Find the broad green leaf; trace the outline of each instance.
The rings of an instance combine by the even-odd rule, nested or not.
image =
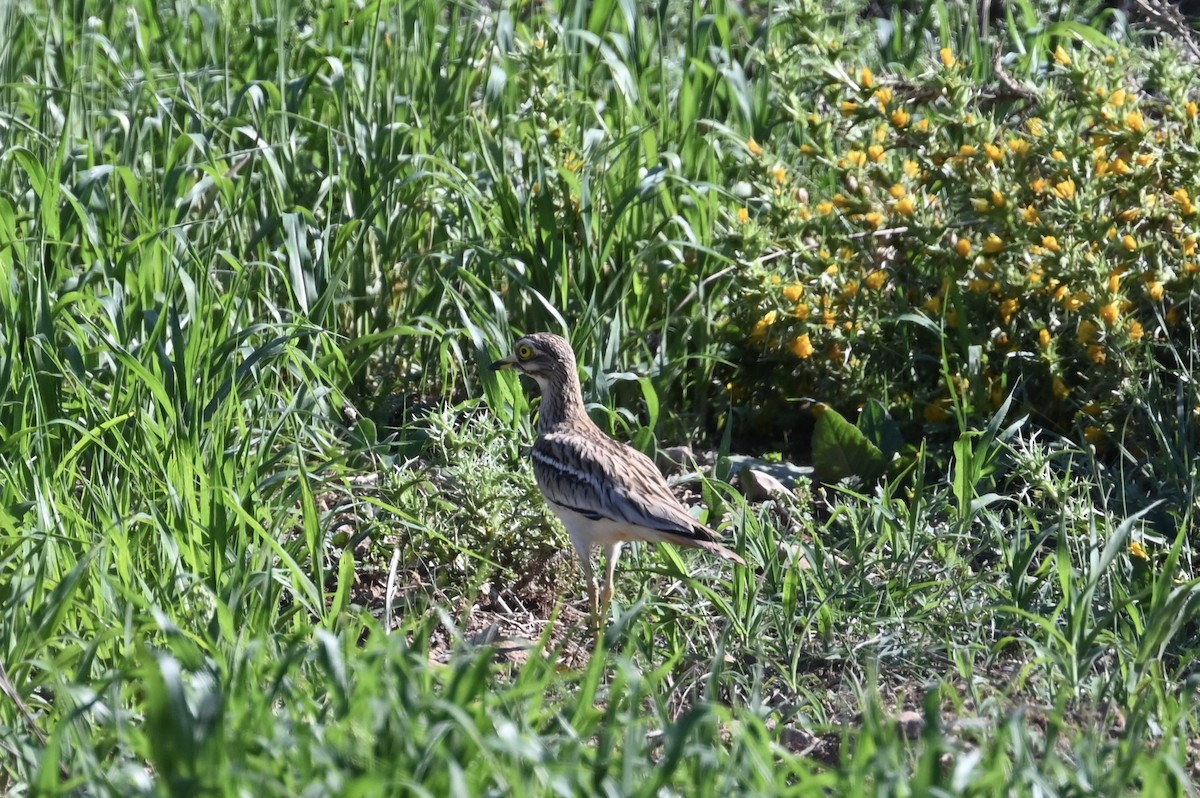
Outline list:
[[[880,449],[885,459],[889,460],[903,448],[904,442],[900,429],[881,402],[872,398],[867,401],[861,412],[856,426],[870,442]]]
[[[884,455],[862,432],[831,407],[821,404],[817,410],[819,414],[813,437],[813,463],[820,480],[829,483],[835,483],[852,476],[868,481],[875,479],[881,474],[886,466]]]

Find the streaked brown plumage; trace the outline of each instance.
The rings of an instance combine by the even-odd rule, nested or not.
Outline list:
[[[744,559],[718,542],[717,533],[693,519],[676,498],[652,461],[640,452],[607,436],[591,420],[584,407],[574,352],[564,338],[548,333],[538,333],[523,337],[514,344],[513,356],[492,363],[492,370],[512,367],[536,380],[542,392],[537,438],[531,451],[535,477],[547,501],[564,524],[578,554],[589,591],[590,608],[597,624],[601,605],[606,609],[612,597],[615,566],[624,541],[644,540],[704,549],[742,565]],[[595,544],[604,548],[607,556],[605,586],[599,597],[590,554]]]

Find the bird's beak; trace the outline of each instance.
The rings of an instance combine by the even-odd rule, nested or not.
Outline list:
[[[495,371],[503,370],[512,367],[516,362],[514,358],[511,357],[498,360],[494,362],[490,365],[490,370]]]

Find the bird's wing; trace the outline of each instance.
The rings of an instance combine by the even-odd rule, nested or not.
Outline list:
[[[717,541],[714,533],[691,517],[670,490],[665,480],[651,460],[637,450],[606,437],[570,432],[554,432],[538,438],[531,451],[535,476],[548,500],[594,519],[605,518],[655,530],[680,538],[680,543],[711,543]]]

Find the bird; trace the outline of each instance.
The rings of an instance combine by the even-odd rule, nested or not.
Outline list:
[[[718,533],[694,519],[673,493],[652,460],[639,451],[606,435],[590,418],[584,406],[575,353],[566,339],[552,333],[540,332],[521,337],[513,344],[512,355],[492,362],[491,371],[512,369],[533,379],[540,388],[541,399],[536,438],[531,450],[534,477],[547,503],[565,527],[576,552],[587,587],[591,620],[598,634],[602,615],[607,615],[614,591],[613,584],[616,567],[624,542],[643,541],[703,549],[735,563],[745,565],[744,558],[720,543]],[[599,589],[592,563],[593,548],[601,547],[606,555],[604,589]]]

